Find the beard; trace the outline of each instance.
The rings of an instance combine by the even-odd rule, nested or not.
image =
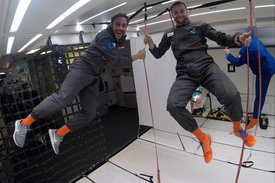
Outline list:
[[[185,23],[187,19],[187,17],[183,17],[185,18],[175,19],[174,19],[176,23],[181,25]]]

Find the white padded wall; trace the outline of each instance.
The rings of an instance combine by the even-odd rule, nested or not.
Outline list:
[[[184,131],[175,120],[171,117],[169,112],[166,109],[167,98],[172,85],[175,80],[176,74],[175,68],[176,64],[176,61],[171,50],[168,50],[164,56],[160,59],[155,59],[152,55],[148,49],[148,46],[146,46],[146,56],[145,63],[147,72],[149,89],[155,128],[158,129],[173,132],[178,132],[180,133]],[[133,63],[134,79],[136,88],[139,117],[140,125],[145,125],[152,126],[152,120],[150,108],[149,101],[146,78],[145,73],[144,64],[143,60],[138,60]],[[137,38],[130,38],[131,46],[131,53],[137,53],[140,49],[144,48],[143,37]],[[151,35],[157,46],[160,40],[161,40],[162,34]],[[188,105],[189,110],[191,105]]]

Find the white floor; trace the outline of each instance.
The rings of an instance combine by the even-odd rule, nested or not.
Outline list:
[[[199,144],[191,133],[179,134],[185,149],[184,151],[177,134],[170,133],[163,131],[155,130],[161,183],[199,183],[203,182],[210,183],[231,183],[236,182],[237,173],[242,149],[242,140],[231,134],[232,130],[232,126],[231,122],[215,120],[207,120],[205,124],[202,126],[202,130],[212,136],[212,144],[213,158],[211,162],[207,164],[204,161],[201,148],[197,149]],[[120,152],[113,157],[105,164],[77,182],[78,183],[141,183],[150,182],[148,177],[141,175],[142,174],[152,176],[153,183],[158,183],[157,176],[156,147],[154,143],[154,134],[152,129],[151,129]],[[257,143],[251,148],[245,148],[242,162],[246,161],[251,153],[252,156],[248,159],[254,163],[250,168],[241,167],[238,183],[275,183],[275,138],[275,123],[274,116],[268,116],[269,120],[269,126],[267,130],[263,130],[258,127],[256,135]],[[206,119],[197,117],[196,119],[199,125],[203,123]],[[255,127],[248,132],[255,134]]]

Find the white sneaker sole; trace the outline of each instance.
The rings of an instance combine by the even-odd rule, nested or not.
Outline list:
[[[59,153],[57,153],[54,147],[54,141],[53,143],[54,139],[54,135],[53,137],[51,130],[52,131],[54,130],[49,129],[48,133],[49,133],[51,143],[52,147],[52,148],[57,156]]]

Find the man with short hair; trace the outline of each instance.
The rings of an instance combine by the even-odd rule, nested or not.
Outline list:
[[[124,13],[118,12],[111,18],[111,22],[109,26],[98,34],[84,53],[79,57],[74,60],[66,77],[62,85],[57,93],[54,93],[42,101],[39,105],[35,107],[27,118],[15,121],[15,131],[13,135],[14,140],[17,146],[22,147],[24,146],[26,135],[29,130],[32,123],[38,119],[46,117],[66,107],[78,94],[80,98],[81,110],[70,119],[67,124],[58,129],[49,129],[49,134],[54,153],[59,154],[59,146],[63,138],[66,134],[79,128],[92,121],[96,117],[97,99],[99,92],[99,78],[104,69],[109,62],[117,66],[129,65],[136,60],[145,58],[146,54],[145,50],[143,49],[133,56],[121,56],[118,49],[123,46],[126,38],[125,34],[129,21],[128,16]]]
[[[150,35],[145,35],[144,39],[144,43],[149,45],[149,49],[155,58],[161,58],[170,47],[177,61],[176,72],[178,73],[175,81],[171,88],[167,102],[167,109],[175,120],[186,130],[194,134],[199,140],[203,150],[204,158],[206,163],[210,162],[212,158],[211,141],[210,135],[201,131],[192,115],[186,107],[191,98],[193,93],[200,85],[216,96],[220,103],[225,105],[226,111],[233,122],[234,134],[244,140],[247,146],[252,146],[255,144],[256,140],[253,135],[246,133],[246,135],[241,125],[241,120],[243,113],[240,94],[233,83],[222,71],[207,52],[208,45],[206,43],[206,37],[216,42],[220,45],[225,46],[236,44],[238,42],[237,38],[242,42],[249,36],[249,33],[245,33],[238,37],[235,37],[215,30],[212,26],[202,21],[193,22],[188,19],[188,11],[185,3],[181,1],[177,1],[172,5],[170,9],[175,22],[176,22],[176,26],[166,30],[157,48]]]

